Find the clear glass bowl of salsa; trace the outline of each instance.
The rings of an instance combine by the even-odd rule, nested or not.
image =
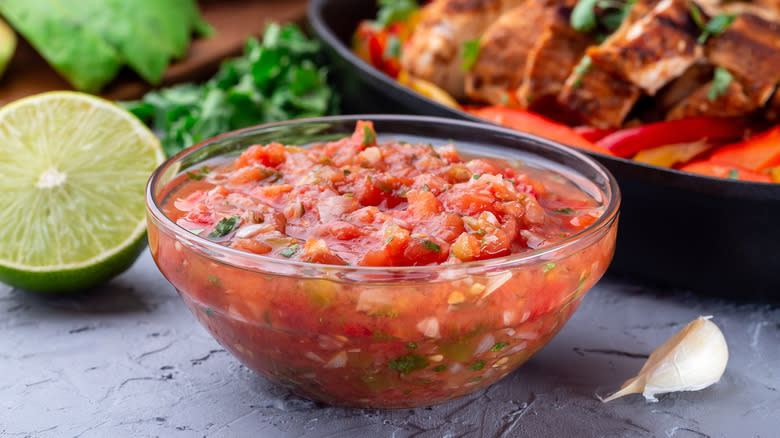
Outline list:
[[[430,117],[375,115],[310,119],[271,124],[228,133],[193,146],[168,160],[152,174],[147,190],[149,248],[159,268],[203,326],[238,360],[265,378],[300,395],[331,404],[360,407],[396,408],[432,405],[479,391],[510,373],[536,353],[563,327],[587,292],[603,275],[613,256],[620,196],[614,177],[594,160],[572,149],[498,127]],[[259,210],[245,199],[281,192],[300,195],[300,208],[290,208],[289,194],[281,207],[270,200]],[[317,161],[304,178],[279,172],[278,151],[283,150],[288,162]],[[329,201],[322,200],[310,175],[323,173],[339,179]],[[469,190],[491,194],[501,213],[481,213]],[[372,219],[365,223],[365,213],[405,215],[394,210],[415,210],[422,217],[393,221]],[[375,170],[377,156],[389,161],[402,152],[410,167],[397,163],[383,173]],[[447,166],[449,182],[423,175],[432,162]],[[363,228],[352,234],[331,231],[325,219]],[[513,244],[491,252],[500,243],[511,220]],[[447,206],[436,211],[419,210],[421,199]],[[378,138],[374,139],[360,120],[371,120]],[[405,250],[392,252],[388,249],[406,239]],[[340,155],[333,150],[346,144],[354,147]],[[393,144],[396,153],[371,146]],[[536,225],[527,223],[537,209]],[[505,169],[491,176],[485,169]],[[260,241],[257,230],[270,233]],[[500,195],[497,188],[514,193]]]

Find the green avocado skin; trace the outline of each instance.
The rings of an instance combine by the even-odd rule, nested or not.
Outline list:
[[[4,73],[15,52],[17,44],[17,38],[15,32],[10,28],[6,22],[0,19],[0,77]]]
[[[114,77],[122,66],[122,60],[118,53],[99,36],[78,20],[60,0],[1,0],[0,11],[6,19],[46,60],[56,70],[79,91],[97,92]]]
[[[79,91],[97,92],[116,76],[121,67],[126,64],[147,82],[157,86],[162,80],[165,71],[171,60],[183,57],[189,46],[192,30],[205,36],[211,33],[211,27],[202,19],[195,0],[0,0],[0,11],[17,31],[24,36],[49,63]]]

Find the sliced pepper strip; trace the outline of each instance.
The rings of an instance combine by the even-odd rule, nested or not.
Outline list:
[[[769,183],[772,182],[768,174],[762,173],[758,173],[731,165],[716,162],[709,160],[697,161],[686,165],[680,168],[680,170],[693,173],[721,178],[733,179],[745,181],[765,182]]]
[[[590,151],[608,155],[613,155],[610,151],[589,141],[569,126],[553,121],[535,113],[519,109],[500,106],[488,106],[484,107],[470,107],[464,108],[467,112],[485,120],[523,132],[531,134],[567,145]]]
[[[596,142],[600,146],[609,150],[615,155],[620,157],[629,158],[642,150],[670,144],[688,143],[703,139],[707,139],[716,142],[741,139],[744,134],[746,123],[743,119],[735,119],[708,117],[691,118],[665,121],[638,126],[621,130],[607,136]]]
[[[401,70],[399,73],[397,78],[398,82],[427,97],[430,99],[449,107],[458,109],[461,107],[451,95],[441,88],[430,82],[409,75],[405,70]]]
[[[776,166],[780,165],[780,124],[768,130],[743,141],[733,144],[725,146],[717,150],[710,158],[714,161],[731,164],[757,172]]]
[[[683,164],[688,162],[713,147],[707,140],[700,140],[691,143],[673,144],[643,150],[637,153],[633,159],[638,162],[669,168],[681,163]]]

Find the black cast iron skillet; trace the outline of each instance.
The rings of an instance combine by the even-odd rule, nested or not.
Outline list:
[[[742,299],[780,301],[780,184],[766,184],[720,179],[686,173],[595,153],[586,152],[603,163],[617,178],[624,194],[616,254],[609,272],[658,285],[694,290],[699,293]],[[376,17],[376,9],[374,0],[310,0],[308,18],[314,33],[323,42],[334,65],[334,73],[342,91],[344,111],[356,113],[412,113],[481,121],[470,114],[441,105],[401,85],[355,56],[350,49],[351,36],[361,19]]]

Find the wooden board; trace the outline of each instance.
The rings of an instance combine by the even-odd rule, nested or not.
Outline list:
[[[267,23],[301,21],[305,16],[307,0],[208,0],[200,2],[203,15],[217,32],[213,37],[194,40],[185,58],[170,65],[165,74],[162,85],[169,85],[182,82],[202,80],[214,73],[224,58],[240,54],[247,39],[251,36],[261,35]],[[0,105],[28,95],[54,90],[71,90],[71,86],[52,69],[23,38],[6,72],[0,80]],[[115,100],[136,99],[152,88],[126,67],[116,79],[103,90],[103,96]]]

